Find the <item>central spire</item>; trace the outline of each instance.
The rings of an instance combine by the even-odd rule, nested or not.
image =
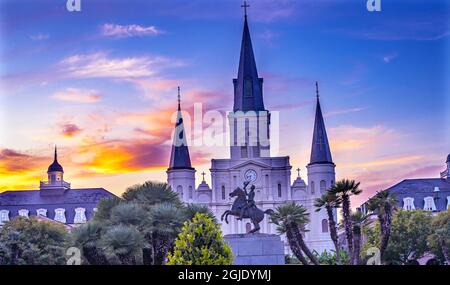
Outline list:
[[[247,7],[250,7],[245,0],[243,7],[245,8],[244,26],[242,39],[238,74],[237,78],[233,80],[234,86],[234,111],[261,111],[265,110],[263,100],[262,87],[263,79],[258,77],[257,69],[247,19]]]

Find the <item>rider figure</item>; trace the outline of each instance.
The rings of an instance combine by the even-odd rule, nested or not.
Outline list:
[[[246,190],[247,183],[244,188],[245,193],[248,198],[246,200],[247,204],[241,209],[239,218],[236,219],[238,220],[242,220],[245,210],[250,209],[255,206],[256,206],[254,201],[255,195],[255,187],[253,184],[250,188],[250,190],[248,194]]]

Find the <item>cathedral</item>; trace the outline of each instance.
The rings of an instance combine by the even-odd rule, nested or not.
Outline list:
[[[174,136],[167,176],[168,182],[172,189],[178,193],[184,202],[208,205],[219,221],[223,212],[231,208],[232,201],[228,196],[233,190],[247,182],[255,186],[255,200],[257,207],[263,210],[274,209],[278,206],[290,202],[295,202],[306,207],[310,215],[310,222],[305,233],[305,240],[311,249],[319,252],[334,249],[329,233],[326,211],[315,212],[314,200],[332,186],[335,180],[335,166],[333,162],[319,99],[318,85],[316,82],[317,101],[310,159],[307,169],[307,183],[298,175],[292,183],[290,156],[271,157],[270,152],[270,111],[265,107],[263,97],[263,80],[258,74],[247,18],[245,14],[239,64],[237,78],[233,79],[234,97],[234,110],[227,115],[230,128],[230,157],[225,159],[212,159],[210,171],[211,177],[211,187],[206,183],[204,179],[197,187],[195,180],[195,169],[191,164],[181,111],[180,100],[178,100],[178,111],[175,129],[178,134]],[[224,221],[221,226],[224,235],[248,232],[252,226],[248,220],[239,221],[233,217],[228,225]],[[276,228],[266,216],[261,225],[261,233],[276,234]]]

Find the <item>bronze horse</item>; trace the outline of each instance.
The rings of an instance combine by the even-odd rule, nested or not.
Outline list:
[[[230,215],[240,217],[241,210],[248,204],[246,191],[245,191],[238,187],[234,191],[229,194],[230,197],[237,197],[234,202],[232,206],[231,210],[227,210],[222,214],[221,218],[222,222],[225,218],[225,221],[228,225],[228,216]],[[264,219],[264,213],[269,215],[273,214],[273,210],[269,209],[265,211],[261,210],[254,205],[253,207],[245,209],[242,218],[246,219],[250,219],[254,226],[254,229],[250,230],[249,233],[253,233],[259,231],[260,229],[259,223]]]

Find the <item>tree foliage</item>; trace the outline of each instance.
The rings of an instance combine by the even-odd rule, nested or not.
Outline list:
[[[33,217],[31,218],[18,217],[9,222],[5,223],[0,230],[0,264],[5,265],[60,265],[65,264],[66,260],[67,238],[67,232],[63,225],[44,221],[40,221]]]
[[[445,212],[443,212],[434,217],[431,227],[432,229],[432,234],[428,237],[428,241],[429,245],[431,251],[441,263],[445,262],[450,265],[450,215],[450,209]]]
[[[173,254],[169,253],[168,260],[168,265],[231,265],[232,261],[232,254],[231,249],[227,243],[223,240],[220,226],[213,221],[207,214],[201,213],[197,213],[191,221],[185,222],[181,232],[175,242]]]
[[[395,213],[392,221],[390,238],[382,261],[386,264],[406,264],[412,260],[416,260],[424,255],[424,253],[428,251],[427,240],[432,231],[431,225],[432,219],[431,213],[421,210],[406,211],[400,210]],[[370,247],[375,247],[380,248],[381,241],[380,240],[381,234],[380,223],[377,221],[374,227],[365,230],[367,237],[367,242],[364,248],[366,250]]]

